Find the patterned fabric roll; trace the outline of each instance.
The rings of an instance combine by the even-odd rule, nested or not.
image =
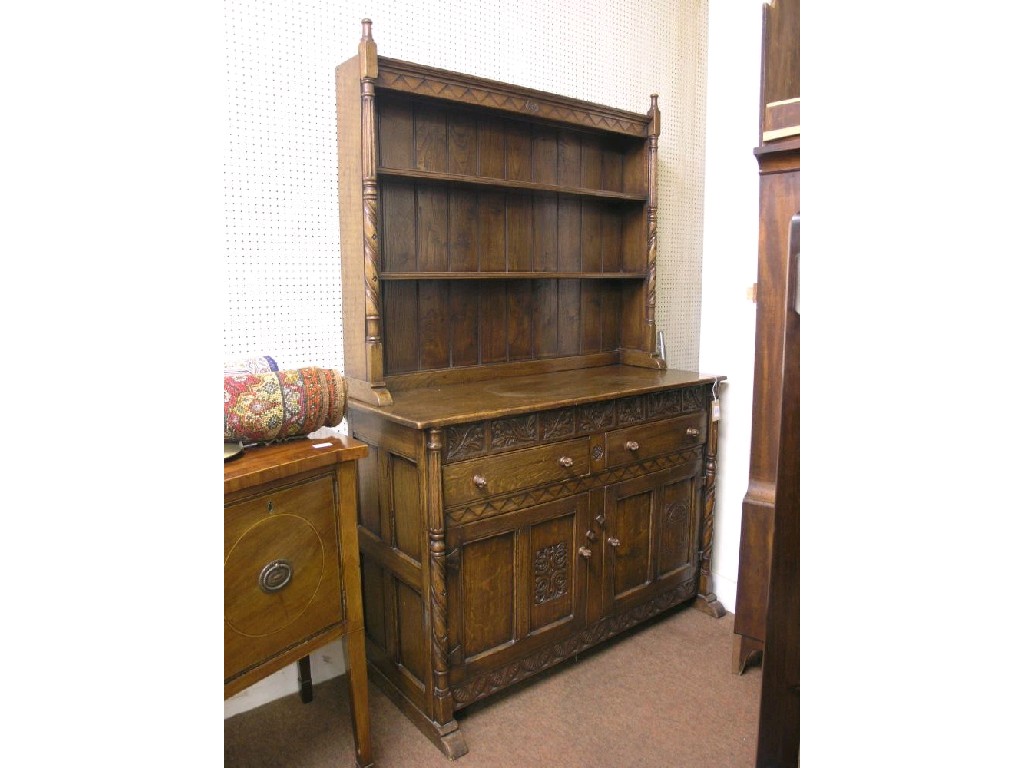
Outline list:
[[[225,375],[236,375],[248,373],[256,373],[277,372],[279,367],[275,360],[269,356],[259,356],[225,363],[224,368]]]
[[[325,426],[334,428],[344,419],[347,391],[345,378],[339,370],[311,367],[281,371],[254,373],[224,373],[224,441],[266,442],[304,436]]]

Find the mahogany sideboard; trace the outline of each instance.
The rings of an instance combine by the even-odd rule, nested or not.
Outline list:
[[[338,638],[345,638],[348,693],[358,766],[362,768],[373,766],[368,707],[368,684],[356,525],[357,483],[357,460],[368,455],[368,447],[348,437],[312,441],[307,439],[247,449],[241,457],[224,462],[224,533],[225,699],[287,665],[306,658],[310,652]]]

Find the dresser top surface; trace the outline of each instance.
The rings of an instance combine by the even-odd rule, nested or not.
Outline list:
[[[726,378],[687,371],[652,369],[622,365],[606,366],[493,379],[392,392],[393,405],[380,407],[350,400],[350,408],[375,413],[397,422],[420,429],[454,424],[597,402],[685,386],[709,384]]]
[[[224,494],[242,490],[297,474],[368,456],[368,447],[361,442],[347,436],[338,438],[304,439],[275,444],[247,448],[242,456],[226,461],[224,465]]]

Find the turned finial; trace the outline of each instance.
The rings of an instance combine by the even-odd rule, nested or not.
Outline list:
[[[657,137],[660,133],[660,110],[658,104],[658,94],[654,92],[651,96],[651,104],[648,115],[651,119],[648,130],[648,135]]]
[[[377,50],[376,44],[372,37],[371,29],[372,21],[365,17],[362,21],[362,36],[359,45],[360,67],[361,78],[366,79],[375,79],[378,75]]]

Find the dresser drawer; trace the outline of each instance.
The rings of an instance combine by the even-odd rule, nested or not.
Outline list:
[[[338,566],[338,544],[333,477],[328,475],[276,490],[225,506],[224,616],[225,620],[225,680],[343,620],[341,591]]]
[[[451,506],[589,474],[590,470],[589,438],[579,439],[446,465],[442,470],[444,505]]]
[[[628,464],[701,444],[706,441],[706,414],[702,411],[682,417],[607,432],[607,464],[609,468]]]

